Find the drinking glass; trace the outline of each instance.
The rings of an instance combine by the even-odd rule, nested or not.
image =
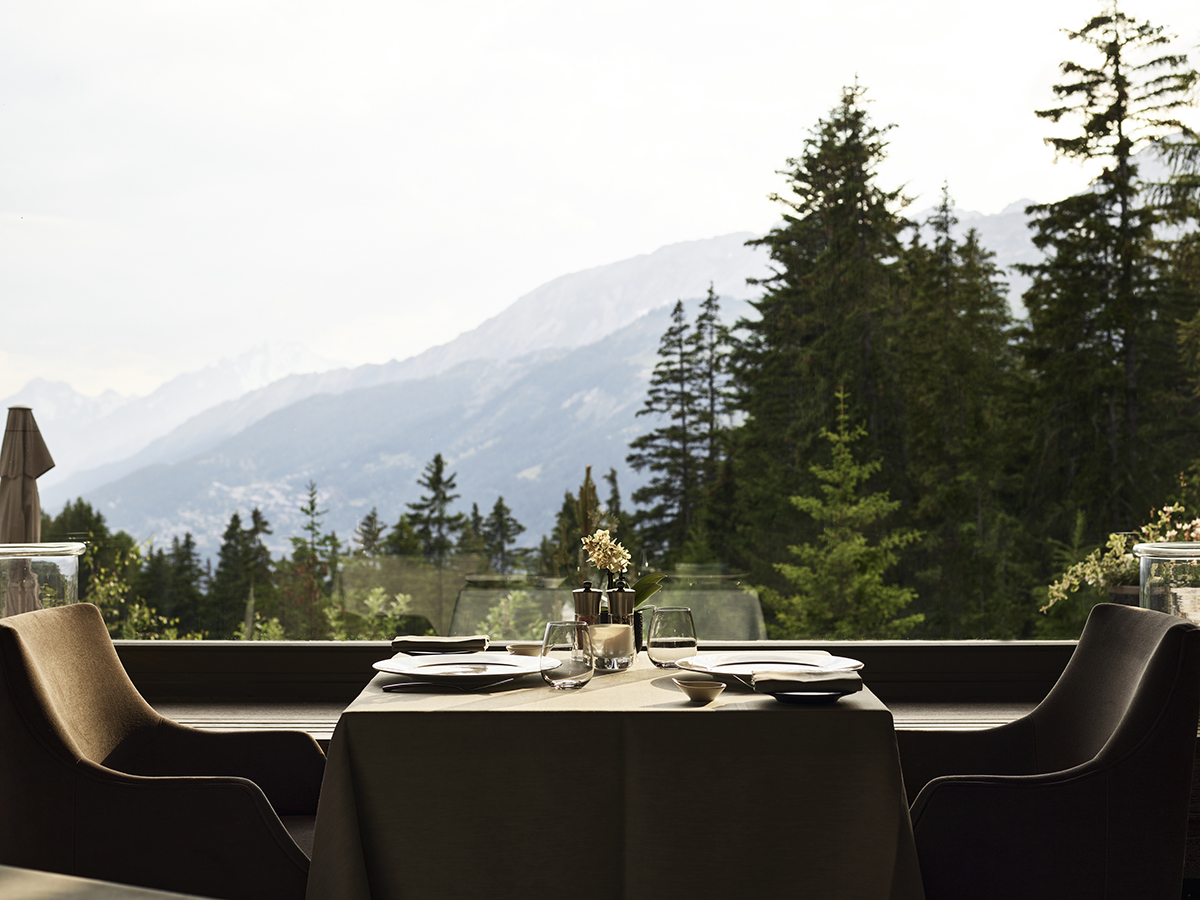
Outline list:
[[[557,690],[572,690],[584,687],[592,678],[594,662],[591,630],[586,622],[560,621],[547,623],[541,651],[542,664],[541,675],[550,687]],[[557,661],[558,665],[546,665],[551,660]]]
[[[695,655],[697,646],[695,627],[690,608],[680,607],[660,607],[654,611],[647,639],[647,654],[651,662],[658,668],[678,668],[677,661]]]

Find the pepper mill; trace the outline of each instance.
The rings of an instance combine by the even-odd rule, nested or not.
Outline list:
[[[599,621],[602,592],[593,588],[591,581],[584,581],[583,587],[572,591],[574,602],[576,621],[594,625]]]

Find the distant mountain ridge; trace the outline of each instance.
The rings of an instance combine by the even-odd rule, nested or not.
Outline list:
[[[575,348],[597,340],[654,309],[683,298],[703,296],[711,282],[717,292],[743,298],[758,293],[745,280],[766,273],[766,255],[762,250],[744,246],[753,234],[739,233],[709,239],[673,244],[645,255],[563,276],[521,297],[502,312],[447,343],[401,361],[290,375],[248,391],[214,389],[208,407],[180,403],[172,407],[173,419],[152,416],[139,427],[126,423],[120,408],[99,425],[91,424],[84,430],[90,435],[114,422],[123,453],[96,453],[81,461],[71,456],[74,466],[61,466],[43,479],[43,503],[54,507],[147,465],[177,462],[232,436],[271,413],[316,394],[336,394],[393,382],[430,377],[474,359],[511,359],[542,350]],[[190,385],[200,379],[179,376]],[[202,371],[208,381],[214,381],[208,369]],[[51,442],[52,430],[42,429]]]
[[[173,405],[165,384],[148,404],[108,397],[109,410],[50,417],[51,423],[76,422],[82,440],[115,429],[133,450],[90,467],[60,465],[56,479],[42,479],[43,506],[52,511],[79,495],[98,505],[113,527],[160,542],[190,529],[204,553],[214,553],[230,512],[260,506],[276,526],[274,550],[281,552],[299,527],[298,509],[308,479],[315,479],[330,512],[327,524],[347,540],[357,520],[375,504],[389,524],[416,495],[416,479],[427,460],[440,451],[457,464],[464,500],[490,504],[501,493],[533,535],[546,532],[567,486],[577,486],[583,472],[577,461],[584,457],[601,471],[616,467],[627,498],[639,481],[624,465],[628,441],[652,424],[634,418],[654,363],[657,344],[675,299],[698,300],[712,282],[729,321],[752,311],[745,301],[761,294],[745,280],[770,274],[766,251],[745,246],[752,234],[740,233],[663,247],[653,253],[557,278],[518,299],[502,312],[447,343],[401,361],[290,374],[240,392],[210,369],[180,377],[189,387]],[[991,217],[959,210],[956,237],[974,225],[1001,267],[1031,258],[1022,201]],[[122,424],[122,410],[142,411],[153,421]],[[55,401],[65,412],[71,399],[64,394]],[[54,429],[43,427],[54,453]],[[930,211],[909,217],[923,221]]]
[[[260,507],[274,527],[269,545],[276,554],[289,550],[288,538],[304,524],[299,511],[310,478],[319,486],[321,508],[329,511],[323,524],[348,542],[357,523],[374,506],[389,526],[420,493],[416,480],[435,453],[441,452],[456,475],[461,511],[476,501],[485,515],[499,495],[528,529],[520,543],[533,544],[551,528],[565,490],[581,483],[584,465],[591,464],[596,478],[615,467],[625,498],[642,482],[625,464],[629,441],[647,425],[634,417],[642,404],[661,335],[669,323],[670,307],[662,306],[583,349],[538,351],[512,360],[469,360],[437,375],[349,390],[338,395],[316,394],[268,414],[242,431],[181,462],[152,464],[90,491],[87,496],[113,526],[159,543],[191,530],[203,555],[214,554],[231,513]],[[722,302],[728,321],[749,312],[746,302],[729,299]],[[695,316],[697,301],[690,302],[688,315]]]
[[[145,397],[122,397],[111,390],[94,399],[78,392],[65,383],[34,379],[2,404],[32,406],[39,428],[47,441],[57,465],[38,481],[42,492],[83,469],[129,457],[150,442],[209,407],[270,384],[288,372],[297,370],[322,371],[338,365],[298,345],[266,343],[233,358],[221,360],[200,370],[176,376]]]

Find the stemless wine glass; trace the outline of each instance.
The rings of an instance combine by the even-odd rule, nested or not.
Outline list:
[[[680,607],[660,607],[654,611],[647,639],[647,655],[651,662],[658,668],[678,668],[677,661],[695,655],[697,646],[695,627],[690,608]]]
[[[555,690],[569,690],[583,688],[592,679],[594,660],[591,632],[587,623],[571,621],[548,622],[545,630],[541,654],[542,663],[541,676]]]

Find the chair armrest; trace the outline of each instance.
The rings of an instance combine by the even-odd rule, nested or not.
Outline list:
[[[918,795],[912,807],[913,827],[927,900],[946,900],[968,896],[976,898],[1021,898],[1025,900],[1060,900],[1064,897],[1105,897],[1105,855],[1108,850],[1104,773],[1078,768],[1062,772],[1024,776],[951,776],[932,780]]]
[[[315,815],[324,771],[325,756],[314,739],[307,733],[296,731],[217,732],[198,730],[164,719],[158,725],[133,734],[104,761],[104,766],[127,774],[155,777],[231,776],[248,779],[261,789],[278,815]]]
[[[906,793],[911,804],[927,783],[940,776],[977,774],[1020,775],[1033,774],[1036,764],[1034,726],[1028,719],[1020,719],[995,728],[975,731],[937,731],[897,730],[896,735]]]
[[[81,759],[75,766],[76,813],[72,837],[74,854],[75,874],[108,880],[233,900],[303,900],[309,862],[286,831],[258,786],[244,779],[213,777],[150,777],[127,775]]]

